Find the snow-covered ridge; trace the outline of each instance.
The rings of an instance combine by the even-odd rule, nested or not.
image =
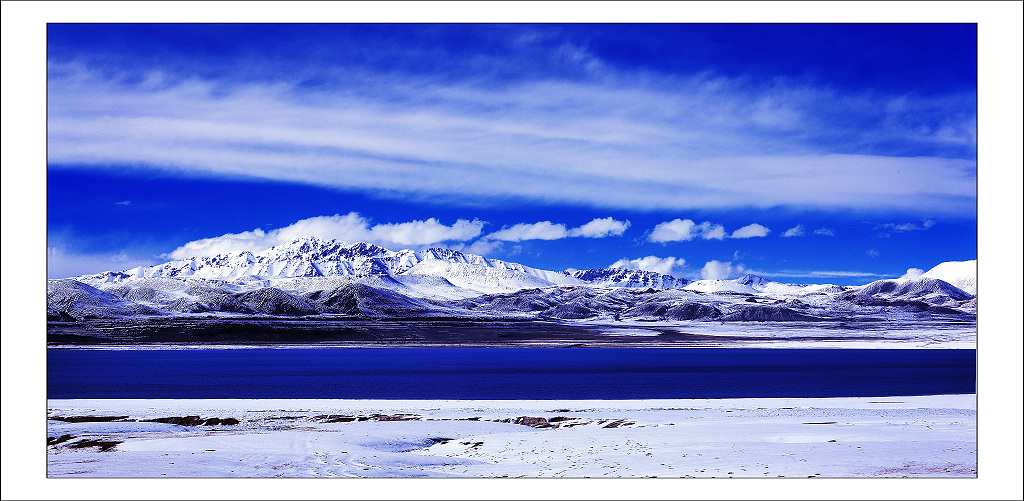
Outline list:
[[[407,249],[394,251],[366,242],[350,244],[333,240],[303,238],[256,253],[245,251],[222,254],[210,257],[192,257],[152,266],[120,271],[110,271],[78,278],[85,283],[116,282],[136,278],[184,278],[188,277],[223,280],[235,282],[250,282],[288,278],[386,275],[390,276],[413,275],[438,276],[448,278],[454,283],[479,291],[512,290],[553,285],[579,285],[588,284],[633,287],[673,288],[688,282],[684,279],[638,270],[589,270],[573,273],[544,270],[444,248],[433,248],[417,251]]]
[[[921,277],[943,280],[972,295],[977,296],[977,260],[970,260],[968,261],[954,261],[941,263],[921,275]]]
[[[605,269],[592,269],[569,272],[562,272],[585,283],[596,285],[612,287],[626,287],[669,289],[682,288],[691,282],[685,279],[650,271],[619,268],[607,268]]]
[[[351,244],[312,238],[298,240],[257,253],[242,252],[184,259],[153,266],[66,279],[48,281],[48,315],[51,320],[64,321],[86,318],[120,318],[137,316],[252,315],[290,316],[331,315],[365,318],[440,318],[651,322],[658,321],[804,321],[866,319],[931,319],[937,317],[972,320],[978,306],[975,295],[933,275],[943,276],[968,286],[974,282],[973,267],[960,263],[944,263],[919,276],[892,280],[881,280],[861,286],[782,284],[754,274],[731,280],[688,280],[648,271],[617,268],[564,271],[545,270],[447,249],[406,250],[392,251],[366,242]]]

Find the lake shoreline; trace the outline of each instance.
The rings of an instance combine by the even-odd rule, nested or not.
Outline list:
[[[378,320],[323,318],[177,318],[94,319],[75,322],[47,322],[47,346],[52,349],[70,348],[83,349],[175,349],[198,347],[372,347],[405,346],[415,347],[500,346],[545,347],[810,347],[974,348],[977,341],[977,324],[970,322],[892,322],[872,321],[850,322],[719,322],[687,321],[665,322],[512,321],[410,320],[398,319]]]

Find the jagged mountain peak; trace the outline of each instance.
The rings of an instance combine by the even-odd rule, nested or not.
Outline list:
[[[352,253],[368,256],[375,256],[392,252],[387,249],[378,245],[366,242],[357,242],[348,246],[348,250]]]
[[[651,287],[665,289],[680,288],[688,284],[689,280],[652,271],[632,269],[617,267],[569,271],[563,272],[567,275],[589,283],[597,285],[621,287]]]
[[[365,276],[434,275],[445,279],[451,273],[476,277],[486,282],[489,289],[519,290],[524,284],[547,285],[559,283],[579,283],[555,272],[535,269],[516,263],[509,263],[451,249],[436,247],[423,250],[402,249],[396,252],[369,242],[349,243],[333,239],[306,237],[292,240],[255,253],[248,251],[237,251],[209,257],[191,257],[147,267],[140,267],[122,272],[110,272],[80,277],[89,282],[116,282],[132,279],[195,277],[245,283],[275,279],[310,277]],[[481,269],[475,275],[464,268],[447,266],[431,267],[427,263],[441,263]]]
[[[314,237],[302,237],[270,248],[259,253],[260,256],[275,256],[283,258],[301,258],[317,260],[329,260],[339,258],[351,259],[355,257],[362,257],[369,258],[391,253],[389,249],[367,242],[361,242],[350,243],[333,239],[327,240]]]
[[[758,275],[751,274],[747,274],[735,280],[735,282],[743,285],[758,286],[762,286],[773,281]]]
[[[483,256],[468,255],[456,250],[445,248],[433,247],[426,250],[425,253],[432,258],[451,261],[455,260],[465,262],[468,256],[479,257]]]
[[[405,249],[394,251],[369,242],[349,242],[313,237],[292,240],[259,252],[237,251],[210,257],[192,257],[153,266],[121,271],[112,271],[77,278],[90,285],[113,284],[138,279],[189,279],[216,280],[246,289],[256,286],[269,287],[275,280],[294,279],[389,279],[431,288],[429,293],[449,297],[466,297],[474,293],[497,293],[557,285],[644,289],[684,289],[700,293],[740,293],[788,297],[820,296],[845,292],[843,288],[827,289],[798,284],[782,284],[755,274],[748,274],[733,280],[690,280],[652,271],[617,267],[559,271],[544,270],[441,247],[433,247],[421,250]],[[966,294],[944,282],[934,284],[928,274],[964,276],[974,269],[975,262],[957,262],[937,266],[920,278],[925,281],[897,294],[938,295],[960,301],[964,295],[975,296],[973,289]],[[890,294],[895,285],[877,285],[865,289],[868,294]],[[307,285],[296,285],[302,291]]]

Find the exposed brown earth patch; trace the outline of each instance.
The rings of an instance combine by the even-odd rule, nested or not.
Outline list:
[[[87,439],[69,444],[69,447],[78,449],[81,448],[98,447],[100,452],[108,452],[123,441],[121,441],[94,439]]]
[[[234,425],[239,424],[239,420],[232,418],[208,418],[204,419],[199,416],[179,416],[177,417],[167,417],[144,420],[144,422],[155,422],[185,426],[197,426],[204,425],[208,426],[219,425]]]
[[[127,420],[129,416],[69,416],[65,417],[59,416],[52,416],[47,419],[71,423],[94,422],[102,422],[125,421]]]
[[[52,445],[56,445],[67,441],[75,437],[69,434],[65,434],[58,437],[47,437],[47,444],[48,446]]]

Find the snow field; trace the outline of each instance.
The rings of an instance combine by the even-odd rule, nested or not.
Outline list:
[[[50,418],[77,416],[125,416],[136,421],[71,423],[50,419],[47,424],[47,437],[73,436],[48,448],[47,474],[51,477],[419,477],[734,477],[738,478],[817,477],[972,477],[977,475],[975,395],[870,398],[662,400],[606,401],[402,401],[356,400],[49,400]],[[186,426],[140,421],[146,419],[184,415],[238,419],[240,424],[225,426]],[[84,439],[120,442],[104,453],[97,447],[72,447]]]

